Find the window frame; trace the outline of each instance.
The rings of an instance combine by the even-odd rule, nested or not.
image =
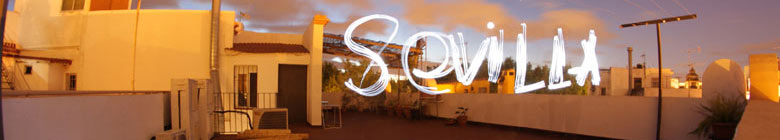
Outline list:
[[[66,90],[74,91],[77,90],[77,79],[78,81],[77,74],[75,73],[66,73]]]
[[[65,0],[61,0],[61,4],[60,9],[62,12],[76,11],[80,11],[84,10],[86,4],[86,0]],[[70,1],[70,6],[68,6],[66,5],[68,1]]]

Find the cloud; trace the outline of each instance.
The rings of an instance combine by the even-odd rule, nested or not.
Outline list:
[[[384,35],[389,35],[391,32],[393,24],[389,21],[383,20],[373,20],[364,23],[357,27],[355,31],[353,32],[353,36],[364,36],[369,33]],[[351,22],[356,20],[363,16],[351,15],[346,22],[336,23],[332,22],[328,23],[325,27],[325,32],[340,34],[343,34]]]
[[[530,39],[550,39],[557,34],[557,28],[563,28],[564,39],[573,40],[571,39],[579,40],[586,39],[591,29],[595,30],[599,42],[606,42],[614,38],[615,36],[608,28],[603,21],[595,16],[595,14],[589,11],[566,9],[562,10],[548,11],[542,14],[540,19],[527,22],[528,28],[528,35]]]
[[[564,31],[564,39],[578,41],[586,38],[590,29],[595,29],[600,42],[607,42],[615,36],[609,31],[604,22],[591,11],[572,9],[558,9],[560,4],[552,2],[542,2],[536,3],[547,10],[537,19],[521,19],[512,15],[503,5],[482,0],[429,1],[405,0],[396,0],[390,3],[400,4],[403,8],[399,19],[415,26],[441,27],[445,33],[450,33],[457,28],[468,28],[478,32],[498,32],[488,30],[485,26],[488,21],[494,22],[497,29],[504,29],[507,41],[514,41],[517,34],[523,32],[520,23],[527,23],[529,40],[550,39],[557,33],[556,28],[561,27]],[[367,0],[358,1],[348,0],[327,0],[319,1],[297,0],[258,1],[238,0],[223,1],[223,9],[229,9],[244,13],[249,16],[245,22],[246,28],[274,32],[300,33],[305,30],[313,15],[324,13],[317,10],[320,3],[330,7],[336,7],[345,12],[345,15],[349,15],[346,22],[332,22],[325,26],[326,32],[342,33],[351,22],[373,9],[377,7],[377,3]],[[388,35],[391,24],[385,21],[370,21],[358,28],[356,35],[361,36],[371,33],[382,35]],[[144,1],[144,7],[178,7],[178,1],[172,0],[157,0],[153,1]],[[193,0],[198,3],[208,5],[211,1],[205,0]]]
[[[529,40],[550,39],[557,34],[557,28],[562,27],[564,34],[564,39],[573,40],[580,40],[586,38],[590,29],[595,29],[600,42],[606,42],[614,37],[614,34],[610,32],[603,21],[590,11],[571,9],[566,9],[546,11],[539,18],[534,20],[520,19],[511,15],[501,5],[487,2],[480,0],[462,0],[457,2],[426,2],[422,1],[406,2],[406,11],[403,17],[411,24],[423,26],[432,26],[441,27],[446,32],[450,32],[456,28],[460,27],[464,27],[472,29],[478,32],[490,32],[485,26],[488,21],[493,21],[498,29],[504,29],[507,36],[506,39],[511,41],[516,39],[516,34],[522,32],[521,23],[527,23],[528,34]]]
[[[770,53],[778,53],[780,50],[780,38],[776,38],[772,40],[772,39],[765,41],[760,42],[745,44],[738,47],[740,48],[734,51],[730,51],[714,49],[707,49],[707,47],[703,47],[703,51],[709,55],[714,56],[741,56],[745,54],[749,54]]]
[[[756,43],[748,44],[744,45],[740,47],[740,51],[744,54],[745,53],[749,53],[768,52],[776,52],[780,51],[780,38],[776,38],[776,39],[768,41]]]
[[[252,25],[248,27],[265,26],[271,26],[288,25],[292,26],[306,24],[310,21],[313,15],[323,13],[320,11],[316,11],[314,4],[306,0],[276,0],[257,2],[259,1],[243,0],[232,0],[228,1],[223,1],[223,5],[228,5],[236,9],[237,12],[242,12],[248,15]]]
[[[248,22],[245,23],[247,28],[261,29],[272,32],[302,33],[310,23],[312,17],[316,14],[323,14],[323,11],[317,11],[316,4],[324,4],[333,7],[338,7],[351,13],[346,22],[330,22],[325,27],[326,32],[342,34],[351,22],[361,17],[353,13],[360,13],[373,8],[373,3],[369,1],[335,0],[314,1],[302,0],[294,0],[262,1],[264,2],[237,0],[239,1],[223,1],[223,4],[229,5],[241,12],[243,12],[249,16]],[[388,27],[388,23],[380,22],[370,21],[358,27],[355,33],[356,36],[362,36],[369,33],[382,34],[390,34],[385,32]]]
[[[142,1],[141,5],[142,9],[178,9],[179,1],[177,0],[152,0],[150,1]],[[135,9],[136,7],[137,1],[133,1],[132,9]]]
[[[323,0],[322,2],[326,4],[337,6],[341,6],[353,11],[366,11],[374,8],[375,7],[373,3],[371,1],[367,0]]]
[[[548,9],[553,9],[561,7],[561,4],[553,1],[542,1],[536,4],[537,5],[543,8]]]

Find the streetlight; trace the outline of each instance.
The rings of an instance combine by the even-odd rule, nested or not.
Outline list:
[[[656,136],[656,140],[660,139],[661,118],[662,112],[661,110],[662,106],[662,68],[662,50],[660,36],[660,24],[668,22],[686,20],[698,18],[696,14],[692,14],[683,16],[673,17],[658,19],[654,20],[644,21],[634,23],[622,24],[619,28],[625,28],[638,26],[643,25],[655,24],[656,26],[657,39],[658,51],[658,64],[659,68],[658,72],[659,80],[658,96],[657,113],[657,121]]]

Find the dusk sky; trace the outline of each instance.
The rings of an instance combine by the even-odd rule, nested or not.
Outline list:
[[[302,33],[315,14],[323,14],[332,20],[326,27],[326,32],[330,33],[343,34],[347,26],[356,19],[370,14],[385,14],[395,17],[400,21],[399,32],[392,43],[401,43],[413,34],[422,31],[434,31],[452,34],[462,32],[468,43],[470,55],[476,52],[477,46],[487,35],[498,35],[498,30],[490,30],[485,27],[487,22],[496,22],[496,29],[505,29],[505,57],[514,57],[516,35],[521,32],[520,23],[528,23],[529,59],[533,65],[548,65],[552,55],[552,38],[556,33],[555,27],[563,28],[566,47],[567,64],[575,66],[580,65],[583,55],[579,41],[585,38],[589,29],[595,29],[598,39],[596,50],[600,68],[623,67],[627,66],[627,56],[626,47],[634,47],[634,64],[643,62],[642,54],[646,54],[646,62],[651,67],[657,67],[657,49],[655,27],[651,26],[624,28],[619,28],[620,24],[684,15],[697,14],[697,19],[661,24],[661,37],[663,48],[664,67],[673,69],[676,76],[680,78],[688,72],[688,63],[693,63],[700,76],[708,64],[718,59],[725,58],[734,60],[743,66],[748,64],[748,54],[780,52],[780,30],[775,26],[780,25],[780,1],[776,0],[568,0],[375,0],[368,1],[336,0],[309,1],[305,0],[223,0],[223,10],[242,12],[249,16],[243,20],[247,30],[261,32]],[[211,0],[152,0],[142,2],[142,9],[194,9],[205,10],[210,9]],[[370,39],[385,41],[392,30],[392,23],[385,21],[371,21],[359,27],[356,35]],[[435,53],[444,50],[433,43],[430,48],[429,61],[441,61],[444,53]]]

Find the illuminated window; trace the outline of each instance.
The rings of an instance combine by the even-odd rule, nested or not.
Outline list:
[[[84,7],[84,0],[62,0],[61,10],[64,11],[82,10]]]

